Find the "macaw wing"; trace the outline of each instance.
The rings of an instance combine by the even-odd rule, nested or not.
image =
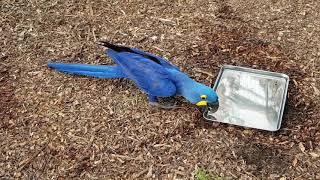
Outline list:
[[[174,69],[180,71],[180,69],[176,66],[172,64],[168,61],[165,59],[150,53],[142,51],[142,50],[134,48],[127,47],[125,46],[115,45],[110,43],[106,41],[100,41],[101,45],[113,50],[118,53],[123,53],[125,52],[139,55],[144,57],[149,60],[154,62],[166,68],[169,68]],[[107,52],[108,54],[108,51]]]
[[[142,50],[134,48],[130,48],[132,51],[136,53],[144,56],[149,59],[154,61],[166,68],[172,68],[177,70],[180,71],[180,69],[176,66],[172,64],[167,60],[165,59],[150,53],[142,51]]]
[[[127,75],[128,78],[132,80],[143,90],[147,93],[154,96],[165,97],[172,96],[176,94],[176,87],[174,83],[170,80],[170,76],[164,67],[157,63],[141,55],[136,54],[128,52],[121,52],[119,53],[113,50],[109,49],[108,54],[118,65],[122,67],[123,72]]]

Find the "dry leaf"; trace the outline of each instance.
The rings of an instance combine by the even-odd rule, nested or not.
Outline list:
[[[282,177],[278,180],[286,180],[286,177]]]
[[[251,130],[247,130],[247,129],[243,131],[243,134],[251,135],[252,133],[252,131]]]
[[[303,152],[305,152],[305,148],[302,142],[300,142],[299,145],[300,150]]]

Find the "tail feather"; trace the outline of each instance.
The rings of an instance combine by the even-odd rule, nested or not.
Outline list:
[[[58,63],[50,62],[49,64],[48,62],[48,67],[55,69],[55,70],[69,74],[81,75],[86,76],[100,78],[125,78],[126,76],[121,70],[118,66],[95,65],[79,64],[72,64]]]

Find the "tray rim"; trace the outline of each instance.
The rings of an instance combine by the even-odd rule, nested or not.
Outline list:
[[[283,78],[286,80],[285,87],[285,91],[283,95],[280,110],[280,115],[278,119],[278,121],[277,128],[273,130],[257,128],[254,128],[255,129],[259,129],[273,132],[278,131],[281,127],[284,111],[287,99],[289,82],[290,80],[289,76],[283,73],[269,71],[251,68],[247,67],[230,65],[223,65],[220,69],[217,77],[214,83],[214,84],[211,85],[211,87],[215,92],[221,79],[223,73],[225,69],[229,69],[239,71],[245,72],[258,74],[265,75],[271,75],[277,77]],[[230,124],[238,126],[241,126],[241,125],[234,124],[230,123],[213,120],[209,118],[208,119],[205,115],[206,111],[205,113],[204,111],[203,116],[206,120],[211,121],[217,122]],[[254,127],[252,127],[242,126],[243,127],[252,128]]]

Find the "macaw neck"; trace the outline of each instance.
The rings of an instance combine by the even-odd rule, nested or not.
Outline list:
[[[195,87],[197,86],[198,82],[197,82],[189,77],[189,76],[184,73],[183,72],[174,70],[173,72],[172,70],[172,80],[174,80],[177,88],[177,94],[183,96],[190,101],[191,94]]]
[[[180,71],[174,70],[169,70],[171,71],[172,79],[173,80],[174,80],[177,86],[184,86],[190,83],[194,83],[195,81],[192,79],[186,74]]]

